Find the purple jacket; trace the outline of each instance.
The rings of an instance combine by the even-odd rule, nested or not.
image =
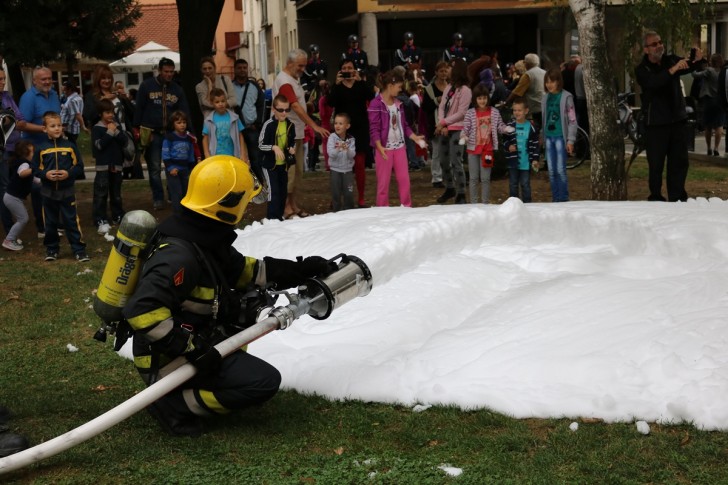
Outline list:
[[[376,141],[379,140],[383,147],[386,147],[388,138],[390,117],[387,107],[380,96],[376,96],[371,102],[368,109],[369,128],[370,136],[370,145],[376,149]],[[403,103],[395,98],[394,102],[398,109],[400,115],[398,121],[406,140],[413,132],[407,123],[405,116]]]

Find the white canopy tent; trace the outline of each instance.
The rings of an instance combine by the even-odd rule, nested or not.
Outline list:
[[[128,56],[110,63],[110,67],[114,73],[144,73],[151,72],[155,70],[161,58],[165,57],[174,61],[179,69],[180,57],[179,53],[173,51],[167,47],[152,41],[150,41]]]

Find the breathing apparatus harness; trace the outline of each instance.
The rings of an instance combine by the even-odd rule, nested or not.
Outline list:
[[[211,279],[213,290],[211,324],[199,329],[198,335],[213,345],[254,325],[265,313],[276,318],[280,329],[285,329],[304,313],[320,320],[328,318],[335,309],[354,298],[367,295],[372,289],[372,275],[366,264],[357,257],[341,253],[328,260],[337,269],[325,277],[309,278],[298,287],[298,294],[285,291],[277,291],[274,284],[264,288],[253,284],[243,290],[235,290],[228,287],[225,276],[217,262],[211,260],[197,243],[170,236],[165,236],[157,231],[155,219],[145,211],[133,211],[126,214],[121,223],[94,301],[94,310],[103,322],[93,338],[105,343],[108,334],[115,335],[114,351],[119,351],[134,332],[120,311],[134,292],[143,264],[165,243],[187,246],[196,253],[196,257]],[[289,300],[289,305],[275,308],[276,301],[281,294]],[[298,309],[293,315],[289,309],[292,305]],[[224,302],[224,313],[221,315],[221,302]]]

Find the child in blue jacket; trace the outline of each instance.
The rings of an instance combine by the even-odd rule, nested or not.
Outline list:
[[[77,212],[75,193],[75,180],[83,178],[84,174],[83,162],[76,145],[63,137],[63,129],[60,114],[48,111],[43,117],[43,128],[47,137],[36,146],[32,164],[33,172],[41,181],[41,191],[45,224],[45,234],[43,242],[46,248],[46,261],[55,261],[59,255],[60,238],[58,230],[62,223],[67,237],[77,261],[86,262],[90,259],[86,252],[86,243],[84,242]]]
[[[523,98],[516,98],[512,103],[513,120],[506,125],[514,130],[504,136],[503,145],[509,170],[509,187],[510,197],[519,197],[519,186],[521,193],[520,199],[525,203],[531,202],[530,171],[531,167],[537,170],[540,156],[539,137],[538,128],[526,118],[528,112],[527,101]]]
[[[162,159],[164,163],[167,179],[168,189],[172,203],[173,212],[177,214],[181,213],[181,201],[186,194],[188,186],[190,173],[194,166],[201,158],[196,138],[187,131],[188,124],[187,115],[182,111],[174,111],[170,117],[171,130],[165,136],[162,146]]]

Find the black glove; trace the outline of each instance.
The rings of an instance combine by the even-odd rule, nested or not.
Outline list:
[[[325,277],[335,272],[338,268],[337,264],[322,257],[318,256],[310,256],[302,260],[296,261],[300,268],[301,273],[306,275],[306,277]]]
[[[199,339],[195,338],[193,341],[194,348],[184,354],[185,358],[198,370],[199,374],[213,374],[220,368],[222,360],[221,354],[212,346],[206,344]]]
[[[275,283],[279,289],[290,288],[298,286],[304,283],[306,279],[314,277],[323,277],[327,276],[338,269],[337,264],[319,256],[311,256],[305,259],[294,261],[267,257],[263,258],[266,264],[266,280],[271,283]]]

